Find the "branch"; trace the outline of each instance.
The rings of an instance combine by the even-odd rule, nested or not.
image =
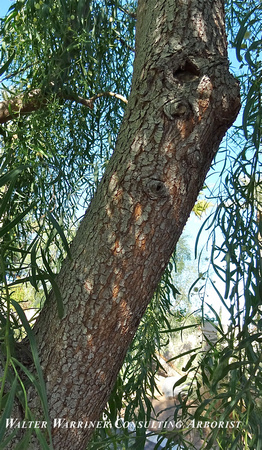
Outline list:
[[[38,89],[36,89],[26,95],[26,101],[25,96],[21,97],[16,97],[13,99],[4,100],[0,102],[0,124],[3,124],[13,119],[19,115],[24,115],[32,112],[37,110],[46,105],[47,100],[40,97],[41,91]]]
[[[47,98],[42,96],[42,93],[40,89],[36,89],[21,97],[15,97],[14,99],[4,100],[0,102],[0,124],[3,124],[19,116],[29,114],[41,108],[46,106],[48,102]],[[100,93],[88,99],[73,94],[71,95],[63,93],[62,92],[58,93],[58,97],[63,100],[67,100],[74,101],[93,110],[94,103],[98,98],[105,97],[114,97],[118,99],[127,104],[128,102],[126,98],[120,94],[115,93],[110,91],[108,92]]]
[[[135,53],[135,48],[129,45],[124,39],[119,36],[117,36],[117,38],[122,45],[134,53]]]
[[[136,19],[137,17],[136,13],[126,9],[119,5],[118,6],[119,10],[125,14],[129,15],[132,18]]]
[[[64,97],[67,100],[77,101],[76,102],[88,107],[91,109],[93,108],[93,105],[96,99],[103,97],[114,97],[120,100],[126,104],[128,103],[128,101],[125,97],[120,94],[115,93],[110,91],[106,92],[97,94],[89,99],[86,99],[78,96]]]

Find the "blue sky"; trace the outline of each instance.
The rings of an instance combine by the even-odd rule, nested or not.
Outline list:
[[[191,215],[184,230],[184,235],[187,236],[188,243],[192,250],[192,257],[193,255],[193,251],[195,239],[199,229],[203,222],[197,218],[193,213]],[[0,0],[0,17],[4,17],[12,4],[14,0]],[[234,50],[229,50],[229,58],[232,64],[231,69],[234,73],[238,72],[239,63],[236,58]],[[202,244],[205,242],[205,234],[204,232],[201,238]],[[223,287],[221,287],[221,292],[223,291]],[[239,117],[237,121],[241,120]]]
[[[6,16],[5,15],[7,12],[12,3],[13,3],[12,0],[1,0],[0,3],[0,17]]]

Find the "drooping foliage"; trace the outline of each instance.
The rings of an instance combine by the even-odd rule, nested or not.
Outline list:
[[[31,414],[27,407],[26,393],[29,383],[34,384],[42,401],[43,417],[47,416],[45,389],[33,336],[27,318],[20,307],[18,291],[22,283],[35,289],[38,304],[51,287],[56,291],[58,308],[62,314],[63,304],[54,278],[65,255],[70,255],[69,243],[75,232],[78,221],[92,197],[113,149],[131,84],[134,40],[136,2],[87,0],[21,0],[13,3],[6,18],[1,21],[1,46],[0,75],[2,99],[9,104],[6,114],[11,119],[1,124],[0,161],[0,252],[1,296],[0,309],[2,364],[5,370],[1,375],[0,406],[2,413],[0,424],[0,442],[5,432],[5,418],[10,416],[13,400],[17,396],[30,420]],[[159,442],[167,436],[166,449],[179,440],[184,448],[195,448],[189,438],[190,420],[206,421],[227,420],[241,421],[241,426],[235,429],[210,428],[203,433],[203,448],[262,448],[261,411],[261,304],[261,162],[259,158],[261,139],[261,0],[242,2],[227,0],[226,12],[229,46],[235,53],[240,66],[235,74],[239,78],[242,95],[242,116],[228,134],[212,168],[212,178],[208,178],[207,202],[214,205],[212,213],[202,227],[210,236],[211,259],[203,287],[203,270],[196,285],[203,301],[203,313],[213,317],[219,341],[206,352],[190,355],[184,372],[190,382],[187,396],[179,399],[174,419],[183,421],[185,427],[174,437],[163,430]],[[125,362],[105,412],[113,424],[124,408],[124,421],[147,421],[152,411],[152,397],[158,391],[155,377],[161,365],[157,353],[162,351],[171,334],[177,312],[172,305],[178,293],[173,282],[175,259],[172,259],[143,320]],[[139,429],[135,435],[125,428],[121,434],[119,429],[97,430],[90,448],[144,448],[146,428]],[[16,344],[27,334],[31,345],[35,370],[33,374],[17,360]],[[207,282],[214,277],[221,281],[218,288],[211,281],[217,296],[218,310],[212,304],[208,307],[202,294],[207,288]],[[230,325],[227,331],[223,325],[219,313],[220,304],[227,313]],[[38,431],[38,437],[45,449],[46,438]],[[15,107],[14,99],[22,105],[19,113]],[[219,188],[212,190],[214,178]],[[180,320],[176,330],[183,327]],[[27,446],[28,432],[23,445]]]
[[[27,321],[33,315],[30,311],[25,315],[16,300],[21,300],[22,284],[28,288],[21,304],[37,308],[47,295],[51,286],[55,292],[59,314],[62,314],[63,304],[55,279],[55,273],[59,270],[62,259],[69,253],[69,243],[75,233],[78,223],[93,195],[104,168],[112,152],[131,84],[131,70],[134,53],[134,4],[125,5],[131,13],[126,13],[120,2],[110,1],[59,1],[18,1],[13,3],[6,17],[1,22],[0,79],[1,83],[0,170],[0,235],[1,245],[0,256],[1,296],[0,307],[2,368],[0,398],[2,416],[0,428],[0,439],[1,443],[5,432],[5,418],[10,416],[13,400],[18,395],[27,419],[31,418],[26,399],[28,384],[33,382],[41,398],[43,407],[43,418],[47,413],[44,386],[33,337]],[[27,334],[30,343],[36,372],[35,377],[23,366],[26,381],[19,376],[21,351],[15,344]],[[36,302],[30,304],[27,297],[30,285],[35,291]]]
[[[3,98],[21,100],[28,108],[28,113],[24,115],[15,112],[10,102],[9,109],[13,119],[1,127],[1,192],[2,198],[1,223],[2,233],[8,240],[8,249],[2,246],[4,260],[9,259],[12,266],[5,262],[9,280],[23,272],[28,261],[27,246],[31,244],[33,252],[29,249],[31,257],[30,281],[37,286],[38,257],[50,267],[47,271],[54,270],[54,263],[65,255],[55,235],[59,236],[67,249],[63,235],[70,239],[75,231],[77,218],[82,215],[95,191],[96,186],[105,165],[112,152],[125,104],[121,99],[115,98],[110,94],[121,95],[124,100],[129,94],[133,53],[131,48],[134,38],[134,20],[113,1],[105,2],[59,1],[51,2],[17,1],[10,9],[9,14],[1,26],[2,45],[1,50],[1,85]],[[45,261],[38,252],[41,239]],[[91,99],[87,106],[79,101]]]
[[[210,262],[204,277],[206,282],[201,281],[202,275],[195,285],[201,298],[203,312],[213,319],[217,334],[217,343],[209,342],[210,348],[197,360],[192,353],[192,360],[187,367],[187,377],[192,383],[186,398],[180,401],[175,414],[176,420],[181,419],[185,424],[208,423],[205,429],[198,429],[204,448],[212,448],[249,449],[262,447],[262,407],[261,402],[262,374],[261,347],[262,331],[261,238],[261,134],[262,127],[261,90],[262,63],[261,58],[261,14],[262,6],[260,1],[238,2],[229,0],[226,5],[226,14],[231,56],[233,60],[232,67],[241,84],[242,113],[228,133],[206,182],[209,189],[208,201],[214,205],[213,211],[203,223],[196,244],[196,250],[201,254],[199,244],[202,233],[207,233],[209,237]],[[179,438],[184,448],[192,448],[189,437],[190,425]],[[221,308],[223,312],[224,323],[222,323]],[[209,297],[217,298],[215,303]]]

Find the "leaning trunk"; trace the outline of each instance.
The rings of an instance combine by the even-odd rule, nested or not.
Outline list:
[[[223,5],[223,0],[141,0],[138,5],[136,47],[132,89],[114,153],[96,194],[82,222],[71,247],[72,259],[66,259],[57,280],[63,298],[65,313],[61,321],[58,317],[55,299],[52,292],[35,326],[35,334],[47,389],[50,417],[86,422],[98,420],[104,408],[135,332],[180,236],[223,136],[236,117],[240,105],[238,84],[229,73],[227,55]],[[55,428],[53,432],[53,445],[56,450],[67,448],[83,450],[91,436],[92,429]]]

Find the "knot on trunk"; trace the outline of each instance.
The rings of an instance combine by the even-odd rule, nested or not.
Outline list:
[[[169,197],[169,193],[164,182],[160,180],[156,179],[148,179],[144,184],[144,189],[149,198],[153,200],[165,199]]]
[[[166,116],[171,120],[176,117],[183,116],[187,115],[190,109],[190,107],[187,101],[182,99],[178,99],[180,100],[172,100],[165,104],[163,108],[163,110]]]

